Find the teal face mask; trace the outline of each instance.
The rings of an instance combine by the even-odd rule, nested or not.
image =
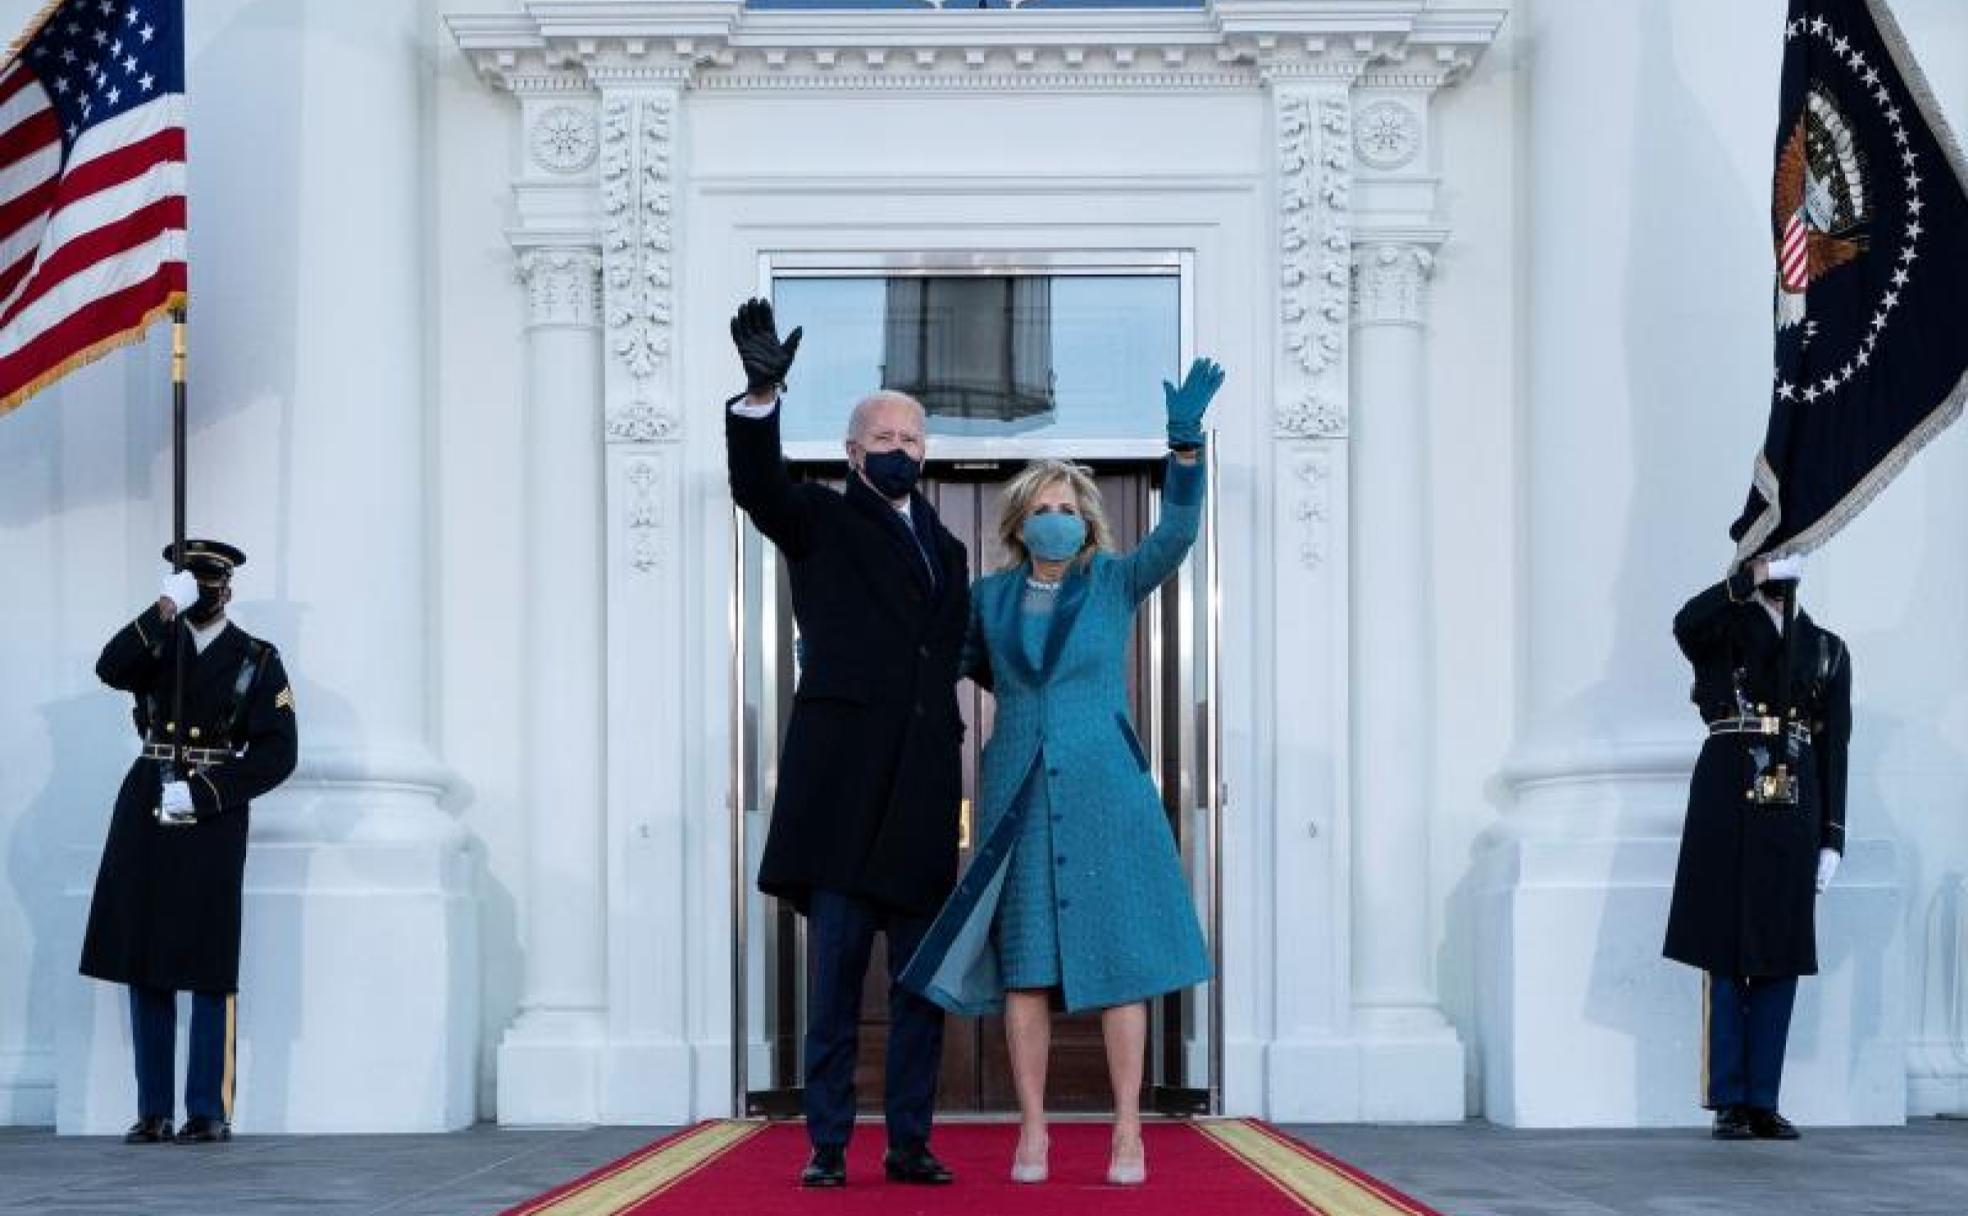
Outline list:
[[[1029,515],[1021,527],[1021,538],[1027,549],[1038,560],[1053,562],[1065,561],[1077,555],[1086,541],[1086,524],[1079,516],[1063,512],[1046,512]]]

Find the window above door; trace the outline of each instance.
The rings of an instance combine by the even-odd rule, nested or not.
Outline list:
[[[1206,6],[1205,0],[746,0],[746,7],[761,10],[829,10],[1012,9],[1200,9]]]
[[[1162,380],[1176,378],[1184,352],[1184,258],[1157,254],[1125,261],[1066,263],[1053,259],[1006,259],[966,266],[948,258],[869,266],[802,264],[795,258],[772,258],[766,275],[782,331],[801,325],[805,334],[786,397],[783,436],[789,444],[840,442],[852,404],[881,387],[906,392],[924,403],[932,437],[991,441],[1155,441],[1162,437]]]

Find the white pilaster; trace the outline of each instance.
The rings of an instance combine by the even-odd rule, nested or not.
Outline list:
[[[1271,857],[1275,906],[1268,966],[1273,984],[1273,1028],[1265,1060],[1266,1110],[1273,1119],[1356,1119],[1361,1085],[1360,1062],[1349,1036],[1351,765],[1348,688],[1350,463],[1347,396],[1350,107],[1345,74],[1329,79],[1280,77],[1271,83],[1277,162],[1278,347],[1273,359],[1272,568],[1275,631],[1270,639],[1275,721],[1293,724],[1274,752]]]
[[[713,653],[724,654],[721,621],[694,622],[689,614],[700,586],[689,574],[696,548],[684,528],[684,411],[678,403],[674,284],[680,237],[677,182],[686,66],[590,70],[601,92],[600,191],[605,303],[606,547],[608,702],[607,832],[610,1045],[600,1102],[603,1116],[613,1122],[675,1124],[706,1114],[702,1093],[728,1094],[728,1060],[712,1049],[713,1062],[699,1068],[686,1015],[693,986],[689,961],[704,927],[689,916],[688,892],[701,882],[722,880],[726,869],[697,872],[690,862],[695,841],[725,839],[721,819],[707,825],[692,792],[701,791],[704,765],[722,766],[723,752],[707,748],[680,689],[706,643],[691,644],[714,629]],[[729,975],[704,979],[728,993]],[[667,673],[668,678],[635,678],[628,673]]]
[[[527,739],[552,743],[528,748],[524,763],[527,853],[523,987],[518,1018],[506,1033],[498,1052],[498,1110],[501,1123],[586,1122],[597,1118],[605,1012],[603,837],[603,604],[590,590],[601,585],[600,255],[589,247],[522,247],[517,265],[527,293],[527,453],[525,568],[524,722]],[[581,111],[569,108],[534,124],[534,133],[580,131]]]

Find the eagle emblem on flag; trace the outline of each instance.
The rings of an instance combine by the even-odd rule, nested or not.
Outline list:
[[[1862,151],[1833,94],[1814,87],[1779,154],[1772,195],[1775,222],[1780,235],[1777,256],[1779,266],[1777,324],[1784,329],[1805,322],[1806,296],[1811,282],[1852,261],[1864,251],[1869,195]]]
[[[1774,325],[1769,420],[1745,506],[1730,530],[1736,562],[1813,550],[1856,516],[1926,443],[1958,417],[1968,388],[1968,349],[1961,322],[1968,306],[1968,165],[1885,0],[1789,0],[1769,210],[1774,264]]]

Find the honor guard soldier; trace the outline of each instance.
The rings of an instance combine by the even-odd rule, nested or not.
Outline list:
[[[278,652],[226,620],[233,571],[246,559],[235,547],[213,540],[188,540],[182,570],[166,575],[158,601],[108,641],[95,670],[107,685],[134,695],[134,722],[144,745],[121,785],[100,864],[80,964],[81,974],[129,986],[139,1116],[124,1143],[207,1142],[230,1139],[243,876],[250,801],[278,786],[296,767],[297,737],[293,695]],[[174,1047],[178,992],[192,993],[185,1123],[174,1133]]]
[[[1717,1139],[1796,1139],[1799,1133],[1778,1111],[1778,1091],[1798,977],[1816,974],[1815,903],[1837,868],[1844,849],[1851,668],[1845,643],[1795,608],[1801,558],[1757,561],[1689,601],[1673,622],[1676,639],[1694,668],[1693,698],[1709,731],[1694,770],[1665,943],[1666,957],[1699,968],[1705,975],[1704,1107],[1715,1111],[1713,1134]]]

